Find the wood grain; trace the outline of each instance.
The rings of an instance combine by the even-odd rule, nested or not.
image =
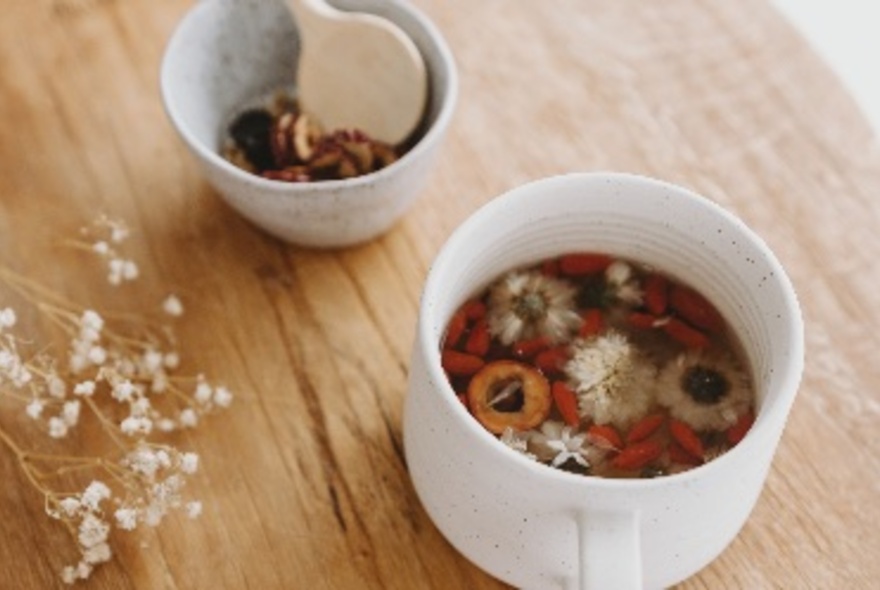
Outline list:
[[[117,558],[94,573],[90,588],[127,588],[503,588],[450,547],[424,514],[408,480],[401,450],[401,408],[421,286],[435,252],[459,222],[494,195],[531,179],[568,171],[609,169],[648,174],[692,187],[736,212],[766,239],[782,260],[798,289],[807,325],[807,366],[804,382],[760,502],[740,535],[718,559],[680,588],[871,588],[880,576],[880,436],[880,366],[874,358],[880,345],[876,290],[880,280],[880,154],[876,138],[838,80],[766,1],[721,2],[564,0],[536,2],[414,0],[446,35],[462,72],[460,106],[430,185],[417,205],[386,236],[358,248],[328,252],[287,246],[261,234],[224,205],[204,182],[164,117],[156,77],[164,42],[190,3],[182,0],[15,0],[5,3],[0,33],[0,261],[90,306],[149,307],[171,290],[181,293],[189,309],[181,336],[186,365],[227,383],[239,396],[231,409],[178,441],[202,455],[203,472],[191,489],[205,504],[205,515],[195,523],[174,518],[161,527],[116,537]],[[0,452],[0,587],[60,588],[57,571],[76,555],[64,531],[43,514],[43,506],[8,453]],[[109,290],[100,276],[56,242],[102,211],[125,218],[135,228],[134,252],[143,273],[137,287]],[[1,426],[14,429],[23,421],[4,411]]]

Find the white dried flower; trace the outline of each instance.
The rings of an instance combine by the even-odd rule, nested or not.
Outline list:
[[[173,317],[180,317],[184,312],[184,308],[179,298],[171,293],[163,302],[162,308],[165,313]]]
[[[136,509],[124,507],[116,510],[114,514],[116,520],[117,526],[121,529],[130,531],[135,529],[137,525],[137,519],[138,513]]]
[[[644,294],[637,279],[634,275],[631,265],[624,261],[620,260],[616,260],[608,266],[605,272],[605,280],[610,294],[618,300],[633,306],[638,306],[642,304],[644,298]]]
[[[194,410],[190,408],[187,408],[180,412],[179,419],[180,424],[185,427],[195,427],[198,422],[198,416]]]
[[[47,390],[50,396],[57,399],[62,399],[66,396],[67,390],[66,382],[58,376],[54,374],[47,377]]]
[[[225,408],[230,406],[232,402],[233,398],[233,393],[225,387],[221,386],[214,389],[214,403],[221,408]]]
[[[186,504],[186,513],[189,518],[192,519],[198,518],[202,512],[202,503],[199,501],[191,501]]]
[[[577,331],[582,321],[576,310],[575,300],[576,290],[574,286],[560,279],[547,276],[535,271],[515,271],[507,274],[490,289],[487,318],[490,333],[498,339],[502,344],[509,345],[518,340],[542,336],[548,337],[551,341],[558,342],[567,338]]]
[[[111,392],[111,396],[119,402],[126,402],[131,401],[137,390],[136,386],[129,380],[123,380],[113,385]]]
[[[17,318],[16,314],[13,308],[7,307],[0,310],[0,331],[6,328],[11,328],[16,324]]]
[[[26,414],[34,420],[39,419],[41,415],[44,408],[44,403],[40,400],[34,398],[26,407]]]
[[[123,433],[129,436],[147,435],[152,431],[153,423],[149,418],[141,416],[130,416],[121,421],[120,428]]]
[[[84,517],[79,526],[78,533],[78,541],[81,546],[85,548],[90,548],[96,546],[105,542],[108,537],[110,529],[110,525],[98,517],[93,513],[89,512]]]
[[[72,517],[76,515],[79,511],[81,507],[81,504],[78,498],[71,496],[63,499],[59,502],[59,506],[63,512],[65,516]]]
[[[74,395],[83,396],[87,397],[93,395],[96,389],[96,383],[91,380],[86,380],[76,384],[73,389]]]
[[[541,426],[540,431],[532,435],[531,441],[538,457],[549,461],[553,467],[559,467],[571,459],[583,467],[588,468],[590,464],[589,457],[592,449],[588,443],[586,433],[577,433],[572,427],[557,421],[547,420]]]
[[[528,451],[529,432],[518,432],[510,427],[506,427],[499,438],[501,442],[511,449],[532,460],[537,460],[535,454]]]
[[[98,480],[93,480],[87,487],[83,493],[81,499],[81,504],[91,511],[98,511],[99,507],[101,501],[110,498],[111,494],[110,488],[105,484]]]
[[[62,408],[62,412],[61,417],[66,424],[70,427],[75,426],[78,422],[80,414],[80,400],[70,400],[65,402]]]
[[[107,357],[107,353],[105,349],[101,346],[96,345],[91,347],[88,351],[87,360],[91,363],[95,365],[102,365],[106,361]]]
[[[197,471],[199,463],[199,457],[196,453],[188,452],[180,456],[180,470],[186,474],[192,474]]]
[[[175,369],[179,367],[180,362],[180,358],[178,353],[174,352],[170,352],[165,354],[163,361],[164,366],[168,369]]]
[[[49,436],[56,439],[65,437],[68,432],[68,424],[61,418],[57,417],[53,417],[48,420]]]
[[[656,383],[658,402],[669,409],[671,416],[687,423],[696,430],[723,430],[734,424],[751,406],[753,395],[749,377],[743,368],[732,355],[714,350],[686,351],[669,363],[662,369]]]
[[[112,556],[112,552],[108,544],[105,542],[88,548],[83,554],[83,561],[89,564],[97,564],[106,562],[110,560]]]
[[[211,401],[213,394],[213,388],[206,382],[200,380],[195,389],[194,398],[197,402],[204,405]]]
[[[110,253],[110,249],[109,245],[106,241],[100,240],[92,244],[92,250],[96,253],[102,256],[106,256]]]
[[[575,341],[572,347],[572,356],[565,366],[565,370],[578,397],[579,412],[582,417],[589,417],[598,424],[611,424],[624,430],[633,422],[648,412],[653,404],[653,390],[651,386],[655,378],[656,369],[622,333],[611,329],[600,335]]]

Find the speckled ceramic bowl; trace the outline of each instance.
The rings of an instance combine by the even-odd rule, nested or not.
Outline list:
[[[287,242],[318,247],[340,247],[366,241],[383,233],[403,214],[423,188],[454,109],[458,93],[457,73],[451,52],[435,26],[403,0],[337,0],[331,3],[341,9],[355,8],[391,19],[412,37],[427,63],[430,91],[424,131],[417,143],[394,164],[374,173],[353,179],[294,184],[264,179],[236,168],[219,154],[228,120],[242,105],[294,83],[298,38],[297,27],[283,0],[201,0],[185,16],[168,42],[161,69],[161,91],[167,114],[183,140],[199,162],[208,181],[232,207],[256,225]]]

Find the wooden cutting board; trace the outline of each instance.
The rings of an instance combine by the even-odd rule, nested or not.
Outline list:
[[[222,204],[201,177],[165,118],[156,85],[163,43],[191,3],[180,0],[8,0],[0,24],[0,262],[76,300],[97,307],[146,309],[171,291],[180,293],[188,310],[179,333],[185,364],[226,384],[237,394],[232,407],[174,441],[202,455],[202,471],[188,489],[205,504],[199,521],[173,517],[156,529],[114,534],[115,558],[94,573],[89,588],[389,588],[504,588],[464,559],[436,531],[414,495],[401,454],[401,411],[419,296],[429,263],[447,236],[471,212],[500,192],[532,179],[569,171],[616,170],[647,174],[692,187],[735,211],[766,239],[789,271],[799,292],[807,325],[807,368],[801,391],[758,506],[740,535],[718,559],[680,588],[870,588],[880,579],[880,435],[880,377],[877,287],[880,283],[880,154],[876,138],[834,75],[765,0],[736,2],[563,0],[540,2],[414,0],[446,35],[461,69],[461,103],[432,179],[416,207],[386,236],[361,247],[327,253],[287,246],[260,233]],[[65,530],[44,515],[42,498],[28,484],[13,457],[0,446],[0,586],[19,589],[62,587],[56,572],[77,556]],[[131,254],[140,262],[141,280],[115,290],[60,241],[101,212],[124,218],[133,227]],[[26,420],[0,403],[0,427],[27,437]],[[26,315],[21,322],[39,336],[46,326]]]

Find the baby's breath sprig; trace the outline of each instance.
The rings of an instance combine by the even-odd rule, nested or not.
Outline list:
[[[225,387],[212,384],[202,374],[180,375],[181,357],[169,320],[185,314],[180,298],[170,294],[160,305],[162,313],[148,315],[101,312],[74,304],[58,294],[5,267],[0,267],[0,282],[17,294],[54,327],[52,341],[42,348],[15,333],[19,316],[14,308],[0,306],[0,398],[18,402],[25,414],[52,439],[65,439],[78,428],[83,411],[93,415],[107,437],[111,451],[99,457],[36,453],[25,450],[1,424],[0,444],[15,455],[27,479],[44,498],[47,514],[62,523],[76,542],[80,558],[60,573],[66,583],[88,578],[95,567],[113,557],[109,542],[112,529],[132,530],[142,525],[156,526],[173,510],[181,510],[193,519],[202,512],[201,502],[184,499],[183,490],[187,480],[198,468],[199,456],[154,439],[164,433],[196,427],[204,417],[231,404],[234,395]],[[86,237],[68,243],[107,262],[109,284],[114,285],[137,278],[137,264],[119,254],[118,246],[130,235],[126,225],[103,216],[81,235]],[[70,477],[88,484],[79,491],[70,491]]]

